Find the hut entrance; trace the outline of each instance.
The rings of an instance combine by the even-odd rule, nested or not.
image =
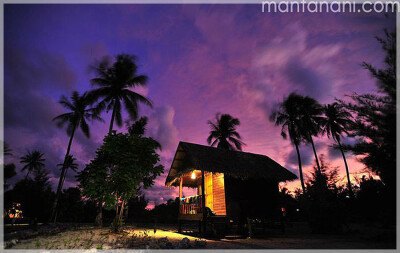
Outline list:
[[[213,191],[213,180],[212,173],[206,172],[205,175],[205,194],[206,198],[205,201],[206,207],[209,207],[213,212],[214,210]]]
[[[224,173],[219,173],[205,172],[205,176],[204,180],[205,186],[205,206],[210,208],[216,215],[226,215],[225,192],[224,177]],[[201,190],[201,183],[198,188]]]

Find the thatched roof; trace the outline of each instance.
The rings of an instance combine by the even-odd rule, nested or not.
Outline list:
[[[280,182],[283,181],[298,179],[295,175],[267,156],[244,152],[227,150],[185,142],[180,142],[179,144],[165,183],[167,186],[178,185],[178,178],[183,175],[190,173],[193,170],[199,170],[203,169],[205,171],[223,173],[230,176],[242,178],[261,177],[267,179],[272,179]]]

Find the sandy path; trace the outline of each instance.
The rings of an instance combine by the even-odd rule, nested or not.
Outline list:
[[[111,233],[108,228],[80,228],[82,229],[72,230],[49,236],[39,236],[32,239],[22,240],[12,247],[12,249],[115,249],[129,248],[134,249],[159,248],[167,242],[177,247],[183,238],[188,238],[191,246],[196,248],[195,240],[205,241],[207,249],[375,249],[395,248],[395,243],[379,242],[358,239],[351,236],[320,236],[316,235],[298,236],[282,236],[258,239],[226,239],[218,240],[202,239],[192,236],[180,234],[170,230],[162,230],[158,229],[155,234],[153,229],[137,228],[126,228],[123,233],[119,234]]]

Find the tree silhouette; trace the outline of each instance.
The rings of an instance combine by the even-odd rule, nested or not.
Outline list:
[[[34,223],[35,219],[41,222],[46,222],[48,218],[51,213],[51,207],[53,200],[54,194],[51,189],[51,185],[49,181],[48,171],[42,167],[39,166],[38,169],[35,169],[32,171],[33,179],[31,177],[23,179],[17,182],[11,190],[5,193],[5,201],[7,202],[8,206],[14,202],[21,203],[21,208],[25,217],[29,217]]]
[[[4,188],[6,191],[9,187],[9,183],[8,185],[7,181],[16,175],[16,168],[15,164],[11,163],[9,164],[4,164]],[[4,152],[4,156],[12,156],[12,151],[8,144],[5,141],[4,143],[3,150]]]
[[[111,209],[117,207],[115,219],[112,226],[117,232],[121,228],[124,206],[127,200],[137,194],[137,189],[141,186],[146,189],[152,186],[156,177],[163,173],[163,166],[158,164],[160,160],[157,150],[160,147],[158,142],[151,138],[134,135],[120,133],[120,134],[107,135],[104,139],[104,143],[96,152],[96,157],[77,176],[79,182],[79,186],[82,190],[84,196],[95,201],[104,200],[106,208]],[[122,208],[118,208],[119,200]]]
[[[39,170],[44,168],[45,164],[44,165],[45,160],[43,157],[44,154],[39,151],[35,150],[33,151],[28,151],[28,153],[24,156],[20,158],[20,163],[25,164],[22,168],[21,171],[25,171],[26,170],[28,171],[26,177],[25,175],[25,179],[28,178],[29,174],[34,171],[39,171]]]
[[[76,159],[72,155],[68,155],[67,159],[66,159],[65,163],[66,164],[62,163],[56,165],[61,168],[62,171],[63,166],[65,169],[65,176],[66,174],[68,169],[70,169],[75,172],[77,172],[78,168],[78,165],[75,163]],[[65,178],[64,176],[63,181],[61,184],[64,185]]]
[[[323,132],[327,134],[328,138],[332,137],[338,145],[342,155],[344,162],[347,176],[348,184],[348,190],[353,197],[353,194],[350,177],[348,166],[341,142],[341,135],[344,133],[348,134],[347,130],[351,125],[352,121],[350,120],[351,114],[342,107],[342,106],[335,102],[336,103],[329,104],[324,107],[325,115],[326,117],[323,122]]]
[[[326,162],[322,154],[320,157],[320,169],[316,166],[314,166],[310,176],[308,177],[306,198],[302,198],[301,200],[303,207],[307,210],[309,218],[308,219],[309,225],[313,232],[318,233],[337,233],[342,231],[342,225],[346,223],[345,210],[343,204],[338,197],[339,192],[341,192],[341,187],[336,186],[340,179],[337,167],[331,168],[330,164]]]
[[[135,121],[132,125],[128,126],[128,133],[131,135],[142,135],[144,134],[146,130],[146,126],[148,121],[148,118],[146,117],[141,117],[141,118]]]
[[[323,118],[322,116],[323,112],[323,107],[314,99],[308,96],[295,95],[299,101],[298,100],[299,111],[301,112],[299,121],[300,125],[300,131],[303,136],[303,140],[306,142],[311,143],[313,150],[317,167],[319,172],[321,172],[321,168],[316,150],[312,136],[318,136],[322,131],[322,127],[321,129]]]
[[[103,121],[98,115],[97,111],[92,108],[87,108],[94,102],[89,99],[88,93],[84,92],[81,96],[77,91],[74,91],[71,96],[71,100],[64,96],[63,95],[59,102],[63,107],[70,111],[60,115],[54,118],[53,121],[56,121],[58,127],[62,127],[67,123],[67,133],[70,137],[68,145],[61,172],[57,189],[56,197],[54,201],[52,215],[51,220],[55,221],[57,205],[58,200],[61,193],[67,170],[66,166],[70,155],[70,151],[72,143],[76,130],[80,127],[85,136],[89,138],[90,136],[90,130],[88,125],[87,120],[96,120]]]
[[[241,140],[241,136],[239,134],[236,130],[236,127],[240,125],[240,122],[238,118],[234,118],[228,114],[216,114],[215,122],[210,121],[206,122],[210,125],[211,130],[208,138],[207,139],[208,144],[211,144],[211,146],[215,146],[217,144],[218,149],[219,148],[231,150],[242,150],[242,146],[245,145]]]
[[[397,147],[396,142],[397,138],[396,119],[397,118],[396,91],[396,31],[390,32],[384,30],[386,37],[384,38],[376,37],[381,45],[385,55],[383,67],[379,69],[369,64],[364,62],[362,66],[367,69],[377,82],[378,93],[372,94],[354,94],[347,96],[352,99],[346,101],[337,100],[345,106],[354,117],[354,122],[350,130],[350,137],[357,137],[355,145],[344,145],[345,149],[349,149],[356,155],[361,156],[360,160],[368,168],[379,176],[384,184],[384,194],[381,195],[385,214],[383,217],[384,221],[391,224],[395,224],[396,220],[396,196],[397,160],[396,155]]]
[[[131,119],[137,119],[138,115],[138,101],[152,107],[151,101],[142,95],[131,90],[133,88],[146,85],[148,78],[146,75],[137,75],[136,55],[120,54],[116,56],[116,60],[113,64],[107,56],[95,66],[94,69],[96,77],[91,80],[92,85],[98,86],[98,88],[90,92],[91,97],[96,100],[101,99],[96,108],[98,112],[113,110],[112,112],[108,134],[111,134],[115,120],[118,126],[122,126],[122,106],[121,102],[123,103],[125,108],[129,114]],[[98,207],[98,216],[96,219],[96,223],[101,226],[102,220],[102,200]]]
[[[4,157],[5,156],[10,156],[12,155],[12,151],[8,144],[9,143],[3,142],[4,143],[3,148]]]
[[[90,95],[96,100],[101,99],[97,106],[97,110],[100,112],[104,110],[108,111],[112,110],[112,113],[109,130],[109,134],[113,131],[114,120],[118,126],[122,126],[122,103],[132,119],[137,119],[138,115],[138,101],[152,107],[151,101],[147,98],[131,90],[133,88],[146,85],[148,78],[146,75],[138,75],[137,73],[136,56],[124,54],[116,55],[116,61],[112,64],[109,58],[104,58],[94,69],[97,76],[91,80],[92,85],[99,87],[91,92]]]
[[[290,141],[295,145],[297,154],[300,180],[303,193],[305,193],[305,187],[302,169],[301,157],[299,149],[299,146],[302,140],[302,136],[300,126],[300,121],[301,113],[299,104],[301,101],[300,96],[294,93],[292,93],[287,97],[282,102],[278,104],[278,108],[272,112],[270,116],[270,120],[277,126],[281,126],[281,135],[285,140],[289,134]]]
[[[385,53],[384,65],[384,69],[378,69],[369,64],[364,62],[362,66],[367,69],[376,80],[379,94],[354,94],[349,96],[353,101],[347,102],[341,100],[337,100],[343,105],[354,115],[355,122],[352,126],[350,134],[351,138],[357,135],[358,139],[355,145],[345,147],[351,150],[354,154],[364,156],[359,160],[374,172],[381,177],[385,184],[391,188],[391,192],[395,198],[396,186],[396,116],[397,112],[396,107],[396,32],[390,32],[384,30],[386,38],[376,37]]]

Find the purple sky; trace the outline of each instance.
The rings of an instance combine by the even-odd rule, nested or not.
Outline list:
[[[55,166],[62,161],[68,140],[65,130],[57,128],[51,119],[65,111],[57,102],[61,95],[70,95],[73,90],[84,91],[91,89],[89,81],[92,76],[88,66],[103,56],[126,53],[138,55],[139,73],[147,74],[150,78],[147,88],[138,91],[151,99],[155,106],[153,110],[142,107],[141,114],[149,117],[148,134],[160,141],[164,148],[161,154],[161,163],[165,165],[165,174],[157,179],[155,186],[145,193],[153,205],[177,196],[177,190],[164,187],[164,181],[179,140],[205,144],[209,129],[206,121],[214,118],[216,112],[228,113],[240,119],[241,125],[238,129],[246,145],[244,151],[267,155],[298,175],[296,152],[288,140],[282,140],[280,129],[267,120],[272,106],[293,91],[314,97],[321,103],[329,103],[345,94],[375,91],[374,79],[359,64],[365,61],[381,67],[383,52],[373,36],[382,34],[382,28],[395,29],[395,17],[385,18],[383,14],[362,14],[358,13],[336,14],[273,14],[261,13],[261,5],[186,5],[5,5],[5,139],[14,151],[14,157],[6,158],[20,169],[19,159],[27,150],[38,149],[45,153],[46,162],[54,184],[58,183],[59,169]],[[107,131],[111,115],[104,113],[105,123],[95,123],[91,125],[91,136],[89,140],[79,131],[73,141],[72,154],[79,160],[80,168],[92,158]],[[344,173],[344,167],[339,152],[330,149],[331,140],[318,137],[315,141],[318,154],[324,154],[331,164]],[[303,145],[300,149],[307,174],[313,162],[311,148]],[[355,177],[364,167],[348,154],[351,174]],[[75,186],[74,174],[70,170],[64,187]],[[290,190],[299,187],[299,181],[288,183]],[[23,178],[21,173],[13,181]]]

